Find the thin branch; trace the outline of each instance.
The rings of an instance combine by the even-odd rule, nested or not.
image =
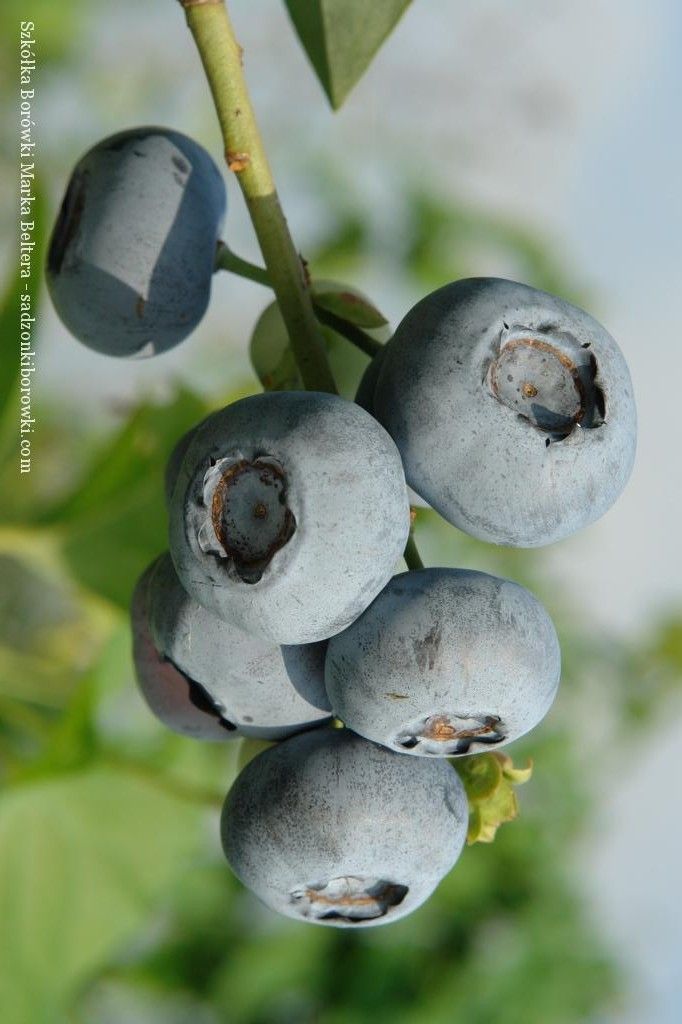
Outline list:
[[[383,345],[361,328],[347,320],[328,310],[316,302],[313,302],[313,309],[318,320],[344,337],[371,358],[377,355],[382,350]]]
[[[267,270],[240,257],[236,254],[223,242],[219,241],[213,270],[225,270],[269,288],[272,287]]]

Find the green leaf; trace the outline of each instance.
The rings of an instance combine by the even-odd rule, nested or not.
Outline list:
[[[81,482],[65,502],[51,512],[49,518],[61,522],[96,516],[130,500],[138,490],[146,488],[150,475],[162,480],[166,461],[177,440],[189,429],[205,416],[208,411],[203,401],[190,391],[182,390],[176,394],[173,401],[166,405],[141,405],[118,433],[104,444],[85,471]]]
[[[10,789],[0,801],[0,917],[6,939],[0,964],[0,999],[4,1020],[56,1024],[64,1020],[64,1008],[76,986],[127,942],[138,929],[147,924],[156,902],[188,864],[199,844],[200,810],[175,798],[148,781],[100,768],[86,772]]]
[[[250,343],[250,356],[253,368],[266,391],[301,390],[303,385],[289,342],[287,331],[276,301],[266,307],[256,324]],[[338,282],[321,280],[313,283],[312,289],[316,302],[357,326],[362,326],[377,340],[385,340],[390,334],[386,321],[366,296],[350,286]],[[330,365],[339,393],[350,400],[354,398],[358,383],[368,363],[368,357],[329,327],[323,325],[320,330],[324,338]]]
[[[251,339],[249,349],[252,366],[263,388],[268,391],[303,390],[303,383],[290,346],[287,330],[276,302],[272,302],[266,307],[256,323]]]
[[[456,759],[451,762],[461,778],[468,798],[470,814],[467,843],[472,844],[476,842],[492,843],[499,825],[517,818],[518,804],[514,786],[523,784],[530,779],[533,767],[531,760],[525,768],[515,767],[511,758],[505,754],[495,752]]]
[[[41,71],[53,70],[56,64],[75,51],[75,34],[81,24],[88,8],[86,0],[66,0],[56,6],[52,0],[32,0],[30,11],[22,0],[5,0],[0,7],[0,87],[6,92],[14,88],[15,79],[12,67],[15,50],[12,37],[16,34],[21,21],[31,19],[37,28],[34,32],[37,41],[39,66]]]
[[[162,478],[155,473],[146,483],[138,486],[117,504],[112,503],[91,517],[76,521],[69,530],[64,542],[63,554],[74,576],[82,585],[123,609],[128,609],[134,584],[149,563],[167,547],[167,523]]]
[[[96,657],[111,626],[111,619],[97,603],[85,600],[64,569],[59,552],[59,538],[56,532],[16,528],[0,530],[0,695],[53,707],[64,705],[80,676]]]
[[[470,804],[485,800],[495,792],[500,784],[502,776],[502,770],[500,764],[494,757],[490,756],[475,756],[463,759],[458,766],[458,770],[466,791]]]
[[[347,95],[364,73],[376,53],[409,5],[410,0],[351,0],[284,0],[299,38],[334,109],[339,109]]]
[[[173,403],[162,407],[150,406],[141,407],[115,438],[106,444],[93,460],[80,485],[62,505],[51,511],[49,518],[63,526],[63,554],[76,579],[91,590],[123,608],[127,608],[135,580],[151,560],[166,547],[167,523],[164,495],[164,470],[169,454],[180,436],[205,415],[206,409],[202,402],[189,392],[182,392]]]
[[[502,786],[498,788],[485,803],[477,804],[472,810],[466,842],[470,845],[476,842],[490,843],[494,841],[497,830],[501,824],[514,820],[518,814],[518,805],[516,795],[511,786]]]

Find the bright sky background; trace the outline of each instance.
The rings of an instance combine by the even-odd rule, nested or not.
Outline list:
[[[232,0],[233,15],[246,50],[246,67],[290,219],[297,235],[314,235],[316,209],[296,187],[297,170],[311,153],[357,168],[358,180],[390,214],[390,169],[404,161],[460,198],[525,219],[545,238],[554,238],[559,253],[596,298],[592,309],[619,341],[631,368],[641,420],[638,457],[631,485],[613,510],[596,525],[554,548],[554,569],[575,600],[604,627],[636,632],[659,608],[682,604],[679,453],[682,350],[677,302],[682,284],[682,142],[680,130],[682,7],[678,0],[576,0],[569,4],[496,0],[417,0],[343,111],[333,118],[296,44],[280,5],[268,0]],[[678,719],[652,740],[651,750],[615,752],[613,781],[604,780],[604,817],[581,860],[598,917],[628,964],[640,1001],[619,1023],[678,1024],[682,1017],[682,917],[679,894],[682,830],[663,779],[682,761],[682,722]],[[219,143],[192,46],[176,4],[126,1],[106,8],[95,3],[76,69],[44,86],[39,137],[67,175],[74,157],[99,137],[134,123],[168,123],[199,138],[219,157]],[[180,372],[199,385],[212,383],[216,372],[242,374],[247,333],[267,298],[256,286],[216,282],[214,302],[203,331],[207,339],[145,364],[108,362],[74,344],[50,313],[45,315],[39,386],[71,396],[92,413],[137,389],[160,389]],[[405,294],[378,271],[371,282],[358,282],[395,322],[406,312]],[[257,256],[235,187],[231,187],[230,235],[238,251]]]

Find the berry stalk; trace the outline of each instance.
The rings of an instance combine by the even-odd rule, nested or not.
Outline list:
[[[317,323],[303,266],[295,247],[282,209],[253,110],[242,67],[242,51],[236,40],[224,0],[180,0],[206,74],[221,128],[228,167],[236,176],[243,193],[269,275],[287,330],[296,361],[307,389],[335,393],[336,387],[327,361],[323,338]]]

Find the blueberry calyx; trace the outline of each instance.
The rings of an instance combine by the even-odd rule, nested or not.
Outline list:
[[[488,369],[488,385],[494,397],[542,432],[548,434],[556,441],[566,439],[577,425],[587,429],[600,426],[605,420],[605,403],[603,391],[597,382],[597,362],[588,345],[580,345],[571,335],[555,330],[535,330],[513,326],[502,331],[498,354]]]
[[[258,456],[252,460],[244,459],[219,459],[209,469],[204,477],[203,499],[209,515],[200,532],[199,540],[202,549],[228,561],[239,579],[247,583],[257,583],[273,557],[291,538],[296,528],[296,520],[286,501],[287,484],[284,470],[278,461],[267,456]]]
[[[506,737],[499,717],[492,715],[458,715],[443,713],[427,716],[405,726],[396,737],[395,744],[407,750],[413,750],[418,747],[421,754],[432,754],[436,756],[467,754],[474,743],[490,746],[503,742]]]
[[[402,903],[409,890],[407,886],[381,879],[358,876],[341,876],[320,884],[309,885],[291,892],[291,899],[303,917],[324,920],[336,919],[351,923],[385,916],[394,907]]]

